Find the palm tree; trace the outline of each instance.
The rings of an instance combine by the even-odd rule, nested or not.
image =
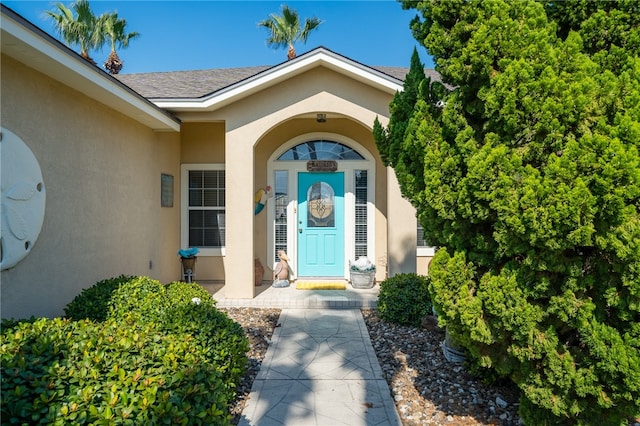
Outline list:
[[[305,43],[310,32],[318,27],[323,22],[317,18],[306,19],[303,27],[301,27],[298,13],[287,6],[283,4],[282,9],[282,15],[271,14],[269,18],[263,21],[259,22],[258,26],[267,28],[270,32],[270,36],[267,40],[267,44],[275,48],[281,48],[288,47],[287,59],[290,60],[296,57],[296,52],[293,44],[298,41]]]
[[[100,17],[102,30],[106,38],[109,40],[111,49],[109,56],[103,66],[112,74],[118,74],[122,68],[123,64],[116,52],[116,46],[120,48],[126,48],[128,45],[130,40],[139,37],[139,33],[135,32],[125,33],[126,21],[123,19],[118,17],[117,13],[106,13]]]
[[[95,65],[95,61],[93,61],[89,55],[89,51],[100,47],[104,42],[104,37],[99,24],[98,20],[91,10],[88,0],[77,0],[69,8],[60,3],[56,5],[58,12],[50,11],[45,12],[48,17],[52,19],[57,30],[65,42],[69,45],[79,45],[81,56]]]

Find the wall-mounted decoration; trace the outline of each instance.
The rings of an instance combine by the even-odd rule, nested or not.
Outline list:
[[[174,191],[174,176],[167,174],[161,174],[161,207],[173,207]]]
[[[337,161],[333,160],[308,160],[307,163],[307,171],[312,172],[333,172],[337,171],[338,167]]]
[[[27,256],[33,247],[41,231],[44,220],[46,199],[45,188],[39,163],[30,148],[16,135],[5,128],[0,128],[1,183],[2,223],[0,230],[0,269],[5,270],[13,267]]]
[[[273,192],[271,186],[267,186],[263,189],[259,189],[255,194],[255,202],[254,215],[258,215],[263,209],[268,199],[273,197]]]

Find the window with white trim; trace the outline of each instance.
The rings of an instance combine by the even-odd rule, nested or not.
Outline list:
[[[424,256],[428,257],[430,256],[434,256],[435,252],[435,247],[429,245],[424,236],[424,230],[422,226],[418,220],[417,227],[417,256]]]
[[[221,166],[209,168],[188,170],[187,180],[188,190],[187,216],[188,242],[189,247],[210,248],[223,248],[225,244],[226,223],[225,218],[225,171]]]
[[[355,245],[355,260],[362,256],[368,256],[368,216],[367,205],[368,201],[367,197],[368,191],[368,175],[367,170],[354,170],[355,190],[355,233],[354,237]]]
[[[418,221],[417,228],[417,247],[428,247],[428,245],[425,240],[424,235],[424,230],[421,224]]]
[[[289,202],[288,175],[288,170],[277,170],[274,172],[275,188],[275,199],[272,204],[275,209],[274,238],[274,262],[279,262],[278,251],[281,250],[287,252],[288,248],[287,229],[288,224],[287,219],[287,206]]]

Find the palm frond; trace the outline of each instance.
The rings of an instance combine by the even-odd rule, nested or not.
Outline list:
[[[82,56],[90,60],[89,51],[92,49],[100,48],[104,42],[104,38],[97,19],[91,10],[88,0],[78,0],[69,7],[65,7],[62,3],[56,3],[57,12],[53,11],[48,11],[44,14],[53,20],[55,29],[60,35],[64,42],[70,45],[78,45]]]
[[[322,22],[322,21],[317,18],[313,17],[315,18],[310,18],[306,20],[305,21],[305,25],[303,30],[301,31],[299,39],[304,43],[306,43],[308,37],[310,32],[319,26]]]
[[[295,52],[294,43],[300,40],[305,43],[311,31],[317,28],[323,22],[317,18],[306,19],[304,23],[304,27],[301,27],[298,13],[284,4],[281,9],[281,14],[271,13],[269,18],[258,23],[258,26],[268,29],[270,34],[267,40],[267,45],[276,48],[284,48],[288,47],[288,58],[290,59],[296,56]]]

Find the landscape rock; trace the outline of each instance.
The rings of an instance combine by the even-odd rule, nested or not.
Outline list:
[[[373,347],[399,413],[403,426],[434,425],[465,426],[488,425],[513,426],[523,424],[518,415],[518,390],[513,386],[491,386],[472,376],[461,366],[446,361],[440,347],[445,334],[438,326],[432,329],[401,326],[383,322],[374,310],[362,310],[363,315]],[[232,308],[220,308],[243,327],[250,341],[249,368],[237,390],[237,399],[231,408],[232,424],[238,424],[242,411],[247,400],[254,380],[265,356],[280,314],[280,309]]]

